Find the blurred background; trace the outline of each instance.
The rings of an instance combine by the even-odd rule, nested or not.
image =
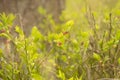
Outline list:
[[[65,0],[0,0],[0,13],[4,12],[8,14],[10,13],[14,13],[17,17],[16,21],[15,22],[21,26],[22,26],[26,34],[28,34],[30,31],[31,27],[33,27],[35,25],[39,26],[39,25],[45,17],[45,16],[39,14],[38,9],[40,6],[43,9],[45,9],[47,14],[48,14],[48,13],[52,15],[52,16],[56,23],[60,22],[59,17],[61,14],[63,9],[64,11],[65,7]]]
[[[32,27],[36,25],[36,26],[43,31],[43,29],[45,30],[47,28],[47,25],[51,26],[50,25],[49,23],[45,23],[44,20],[49,17],[53,18],[56,24],[64,22],[68,20],[74,20],[75,24],[78,30],[80,28],[85,29],[83,28],[88,27],[85,25],[89,24],[91,17],[91,13],[93,13],[95,17],[96,23],[100,24],[102,19],[105,14],[106,16],[105,12],[109,12],[113,11],[117,8],[118,9],[120,4],[120,1],[118,0],[73,0],[75,1],[71,0],[0,0],[0,13],[4,12],[8,14],[9,13],[14,13],[16,16],[17,17],[15,23],[21,26],[25,32],[26,34],[30,34],[29,33]],[[40,24],[43,23],[44,25],[47,24],[46,27],[42,29],[43,26]],[[52,16],[45,16],[49,14]],[[116,11],[120,12],[118,10]],[[101,24],[101,25],[105,25],[103,24]]]
[[[56,75],[56,72],[63,76],[63,78],[65,77],[70,80],[75,80],[71,78],[73,77],[77,80],[76,77],[81,78],[80,80],[95,80],[99,78],[110,77],[114,77],[118,78],[120,73],[120,68],[116,62],[119,58],[119,62],[120,64],[119,52],[120,40],[117,40],[120,38],[119,33],[120,35],[120,31],[119,30],[117,35],[115,34],[118,32],[116,31],[120,29],[119,23],[120,25],[120,0],[0,0],[0,13],[10,14],[11,13],[15,15],[16,17],[14,23],[12,27],[14,33],[15,26],[17,25],[23,29],[24,33],[28,36],[29,36],[28,38],[24,37],[29,41],[27,43],[28,51],[32,52],[31,50],[35,50],[40,55],[42,55],[40,58],[41,59],[49,55],[50,51],[50,49],[53,49],[53,53],[48,60],[42,61],[46,64],[43,64],[43,68],[41,69],[44,74],[41,74],[46,77],[47,76],[48,77],[44,80],[49,80],[50,76],[54,78],[50,80],[57,80],[58,75]],[[20,41],[18,37],[18,42],[16,42],[16,44],[19,42],[23,44],[20,44],[20,48],[25,47],[27,46],[25,45],[24,45],[24,41],[22,42],[20,36]],[[17,49],[19,50],[17,51],[22,53],[27,52],[23,49]],[[33,28],[32,37],[29,35],[33,26],[37,26]],[[36,36],[38,41],[34,42],[30,41],[35,38]],[[67,33],[67,30],[73,24],[71,32],[69,29]],[[95,57],[96,60],[96,55],[98,60],[96,62],[93,58]],[[17,26],[18,32],[20,32],[18,27]],[[63,31],[61,30],[65,28],[67,28]],[[110,51],[111,49],[111,54],[109,57]],[[116,70],[114,70],[114,65],[116,68]],[[38,65],[37,61],[35,66]],[[22,71],[25,68],[21,68]],[[47,73],[49,75],[43,75]],[[18,63],[18,68],[19,66],[19,61]],[[46,67],[51,67],[47,69]],[[21,64],[24,66],[24,63]],[[13,52],[16,50],[12,50]],[[112,72],[114,73],[110,73],[110,71]],[[25,75],[21,73],[23,76]],[[64,35],[69,34],[66,36]],[[30,46],[33,45],[34,43],[34,46]],[[104,63],[100,62],[103,61]],[[27,75],[29,74],[24,73]],[[38,28],[39,30],[36,29]],[[19,48],[19,43],[18,46]],[[52,62],[47,62],[50,61]],[[39,56],[38,57],[39,60]]]

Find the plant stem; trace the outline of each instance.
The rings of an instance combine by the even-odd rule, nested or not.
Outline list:
[[[31,66],[29,66],[28,55],[29,55],[27,49],[27,44],[25,39],[25,52],[26,60],[26,64],[28,72],[29,77],[28,78],[32,77],[31,76],[31,72],[29,67]]]

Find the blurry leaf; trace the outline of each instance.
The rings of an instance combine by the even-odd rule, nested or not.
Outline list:
[[[34,74],[32,74],[32,80],[42,80],[42,79],[41,75],[40,75],[36,73]]]
[[[48,42],[52,42],[54,39],[55,33],[50,33],[52,34],[49,33],[47,37]]]
[[[24,34],[22,29],[19,29],[21,28],[17,26],[16,25],[15,30],[19,35],[20,39],[24,39]]]
[[[99,61],[101,60],[101,58],[99,54],[95,53],[93,53],[93,58]]]
[[[43,37],[39,30],[38,30],[36,26],[35,25],[32,29],[32,30],[31,34],[35,41],[42,40],[43,40]]]
[[[65,80],[65,75],[60,69],[59,72],[58,76],[60,79]]]
[[[8,17],[8,27],[12,27],[13,21],[15,18],[16,17],[12,14],[9,14]]]
[[[0,20],[2,23],[3,24],[0,23],[0,27],[3,27],[5,29],[9,29],[7,28],[12,27],[13,21],[15,18],[16,17],[12,14],[6,15],[5,13],[1,13],[3,14],[0,14]]]
[[[71,20],[67,22],[65,28],[64,26],[64,31],[70,31],[72,26],[74,25],[74,21],[72,20]]]
[[[89,33],[87,32],[81,32],[81,36],[84,38],[87,38],[89,35]]]
[[[0,58],[1,58],[3,54],[2,49],[0,49]]]
[[[80,77],[81,78],[77,80],[83,80],[83,73]]]
[[[8,34],[4,33],[1,33],[0,36],[3,36],[11,40],[11,38]]]
[[[47,12],[46,11],[43,7],[39,7],[38,10],[39,13],[43,15],[46,15]]]
[[[120,65],[120,58],[118,58],[118,62]]]
[[[54,39],[62,39],[63,38],[63,34],[61,33],[57,34],[54,34]]]
[[[84,44],[85,49],[87,49],[89,45],[89,41],[86,41]]]
[[[4,23],[0,22],[0,30],[4,29],[3,28],[3,24]]]
[[[68,80],[74,80],[74,78],[72,77]]]
[[[105,56],[103,61],[104,63],[110,59],[109,56]]]
[[[120,10],[118,9],[114,11],[115,15],[120,16]]]
[[[104,17],[103,22],[107,23],[108,21],[109,23],[109,16],[108,12],[104,14]]]
[[[120,40],[120,30],[119,30],[116,32],[116,36],[117,40]]]
[[[98,13],[94,11],[95,12],[92,12],[95,18],[98,18]]]
[[[31,63],[35,61],[33,60],[36,60],[39,56],[39,54],[34,52],[31,56],[30,60],[28,61]]]
[[[0,13],[0,19],[4,25],[6,23],[8,18],[5,14],[6,13],[2,13],[1,15]]]
[[[97,31],[98,30],[100,29],[99,25],[95,25]]]
[[[74,44],[78,44],[78,41],[76,39],[72,39],[72,43]]]
[[[114,40],[112,38],[111,40],[107,42],[107,43],[109,47],[113,45],[114,44]]]
[[[23,31],[24,30],[20,29],[20,27],[16,26],[15,29],[15,31],[22,35],[23,35]]]
[[[67,22],[66,25],[67,26],[71,26],[75,23],[73,22],[75,21],[71,20]]]
[[[16,17],[12,14],[9,14],[8,17],[8,19],[12,22],[15,18]]]
[[[64,55],[62,55],[61,58],[65,63],[67,60],[66,56]]]

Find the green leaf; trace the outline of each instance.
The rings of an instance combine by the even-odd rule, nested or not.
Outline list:
[[[37,28],[35,25],[32,29],[31,35],[34,39],[35,41],[42,40],[45,38],[43,36]]]
[[[46,15],[47,11],[42,7],[39,7],[38,10],[39,13],[43,15]]]
[[[87,32],[81,32],[82,39],[83,38],[87,38],[89,35],[89,33]]]
[[[118,40],[120,40],[120,30],[118,30],[116,34],[117,41]]]
[[[113,45],[114,44],[114,40],[112,38],[111,40],[107,42],[107,43],[109,47]]]
[[[115,15],[119,16],[120,14],[120,10],[118,9],[114,11]]]
[[[73,26],[74,22],[75,21],[71,20],[67,22],[66,25],[67,26]]]
[[[22,28],[21,30],[19,26],[17,26],[16,25],[15,30],[19,35],[20,39],[24,39],[24,34]]]
[[[0,22],[1,20],[0,24],[0,28],[3,27],[5,29],[9,29],[9,27],[12,27],[13,21],[15,18],[16,17],[12,14],[6,15],[5,13],[1,13],[3,14],[0,14]],[[2,23],[2,24],[1,25],[1,23]]]
[[[42,79],[41,75],[40,75],[36,73],[34,74],[32,74],[32,80],[42,80]]]
[[[71,21],[66,22],[66,25],[63,30],[66,31],[70,31],[73,25],[74,25],[74,21],[73,20],[69,20]]]
[[[118,58],[118,62],[120,65],[120,58]]]
[[[10,41],[11,39],[11,37],[7,34],[5,33],[1,33],[0,36],[3,36],[9,39]]]
[[[96,24],[95,26],[96,30],[99,30],[100,29],[99,25]]]
[[[63,80],[65,80],[65,75],[60,69],[59,72],[58,77],[62,79]]]
[[[15,18],[16,17],[12,14],[9,14],[8,17],[8,21],[7,19],[8,25],[8,27],[12,27],[13,22]]]
[[[0,30],[4,29],[3,28],[3,24],[4,23],[0,22]]]
[[[93,58],[97,60],[98,61],[102,60],[101,59],[100,55],[96,53],[93,53]]]
[[[17,26],[15,27],[15,31],[22,35],[23,35],[23,30],[19,28],[21,27]]]
[[[74,78],[72,77],[68,80],[74,80]]]
[[[77,80],[83,80],[83,73],[80,77],[81,78]]]
[[[0,57],[2,57],[3,53],[1,48],[0,51]]]

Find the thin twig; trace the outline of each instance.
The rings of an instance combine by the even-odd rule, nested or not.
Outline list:
[[[112,13],[110,13],[109,16],[110,20],[109,18],[109,39],[108,40],[110,41],[112,34]],[[109,47],[109,57],[111,57],[111,49]]]

